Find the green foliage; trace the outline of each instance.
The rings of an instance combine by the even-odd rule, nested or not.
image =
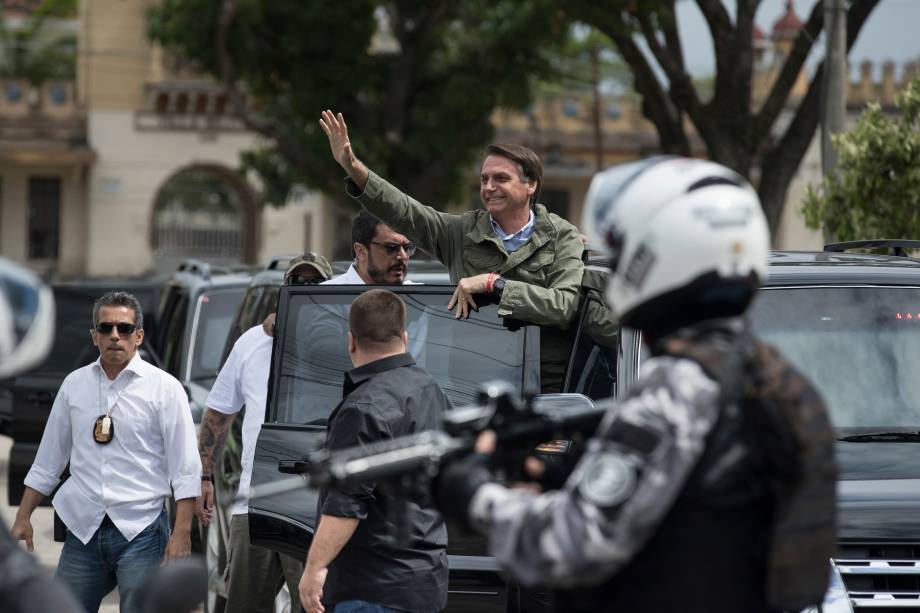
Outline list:
[[[867,238],[920,238],[920,79],[915,79],[895,99],[901,115],[897,118],[888,117],[877,104],[870,105],[852,130],[834,137],[833,142],[840,156],[836,174],[822,183],[817,189],[810,187],[806,192],[803,211],[808,225],[813,228],[824,228],[838,240],[853,240]]]
[[[69,80],[75,77],[77,50],[77,40],[73,34],[54,32],[52,23],[55,18],[72,17],[76,12],[77,0],[45,0],[17,27],[10,26],[0,11],[0,77],[24,79],[37,86],[46,81],[56,79]]]
[[[244,155],[243,164],[261,176],[267,203],[281,205],[292,184],[301,183],[343,200],[342,173],[329,154],[328,143],[318,123],[321,110],[330,109],[344,113],[356,153],[375,171],[424,201],[440,207],[465,194],[464,176],[493,135],[490,117],[496,107],[522,108],[530,103],[533,77],[549,69],[548,55],[564,38],[565,28],[548,0],[521,3],[514,0],[428,0],[351,0],[342,3],[319,0],[237,0],[226,51],[236,78],[258,110],[261,130],[268,138],[264,149]],[[148,28],[151,38],[221,80],[225,75],[218,45],[218,26],[222,3],[211,0],[165,0],[149,12]]]

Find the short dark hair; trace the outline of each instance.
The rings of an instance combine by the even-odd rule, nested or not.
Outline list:
[[[531,205],[536,205],[542,186],[543,165],[538,155],[532,150],[521,145],[501,143],[489,144],[486,150],[486,155],[496,155],[509,159],[518,165],[524,178],[538,185],[531,198]]]
[[[143,328],[143,315],[141,305],[135,296],[129,293],[122,291],[111,291],[96,299],[93,306],[93,328],[99,323],[98,316],[100,308],[104,306],[125,307],[131,308],[135,313],[134,322],[138,330]]]
[[[367,211],[362,209],[354,219],[352,225],[352,249],[355,242],[359,243],[369,248],[371,242],[376,235],[377,226],[383,223],[380,219]]]
[[[387,345],[401,339],[406,329],[406,308],[402,299],[392,291],[381,289],[373,289],[363,293],[352,302],[349,317],[349,329],[357,346],[372,349]]]

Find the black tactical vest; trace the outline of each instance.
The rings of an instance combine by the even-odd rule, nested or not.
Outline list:
[[[705,450],[680,495],[647,545],[617,574],[600,586],[557,593],[556,611],[589,611],[679,613],[757,613],[802,608],[805,603],[820,602],[829,576],[828,558],[834,546],[834,491],[833,437],[823,404],[812,387],[768,345],[718,329],[665,344],[665,353],[686,357],[700,363],[707,374],[720,382],[723,391],[719,417],[707,438]]]

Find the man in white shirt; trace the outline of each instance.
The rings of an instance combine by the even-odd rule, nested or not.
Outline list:
[[[214,496],[213,471],[237,413],[245,406],[242,430],[242,467],[237,498],[235,502],[230,523],[230,552],[226,573],[227,597],[226,612],[269,613],[274,610],[274,599],[283,579],[287,581],[292,601],[290,611],[299,611],[298,584],[304,568],[299,560],[250,543],[248,523],[248,498],[255,448],[265,413],[272,346],[272,338],[260,324],[243,333],[234,345],[210,392],[199,435],[199,451],[203,469],[201,486],[202,494],[197,500],[196,511],[201,523],[207,527],[213,517]],[[322,256],[309,253],[291,260],[283,282],[288,285],[314,284],[332,277],[331,265]]]
[[[103,598],[117,586],[123,613],[141,611],[136,592],[148,575],[166,560],[190,554],[190,531],[195,499],[199,492],[200,463],[195,447],[195,432],[186,392],[174,377],[142,360],[136,351],[144,339],[142,311],[136,297],[124,292],[109,292],[94,303],[92,339],[101,354],[97,361],[67,375],[57,394],[34,462],[25,480],[25,491],[11,531],[15,538],[25,540],[28,550],[33,550],[31,513],[58,484],[60,476],[69,461],[71,476],[56,493],[51,503],[69,530],[55,575],[69,586],[88,612],[97,611]],[[171,536],[164,502],[172,493],[177,500],[175,526]]]

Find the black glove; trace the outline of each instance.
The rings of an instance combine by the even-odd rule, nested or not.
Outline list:
[[[466,529],[470,530],[469,515],[469,507],[472,499],[479,487],[486,483],[495,481],[495,477],[488,466],[492,455],[480,453],[471,453],[466,456],[442,466],[438,475],[432,483],[432,490],[436,505],[445,518],[456,520]]]

